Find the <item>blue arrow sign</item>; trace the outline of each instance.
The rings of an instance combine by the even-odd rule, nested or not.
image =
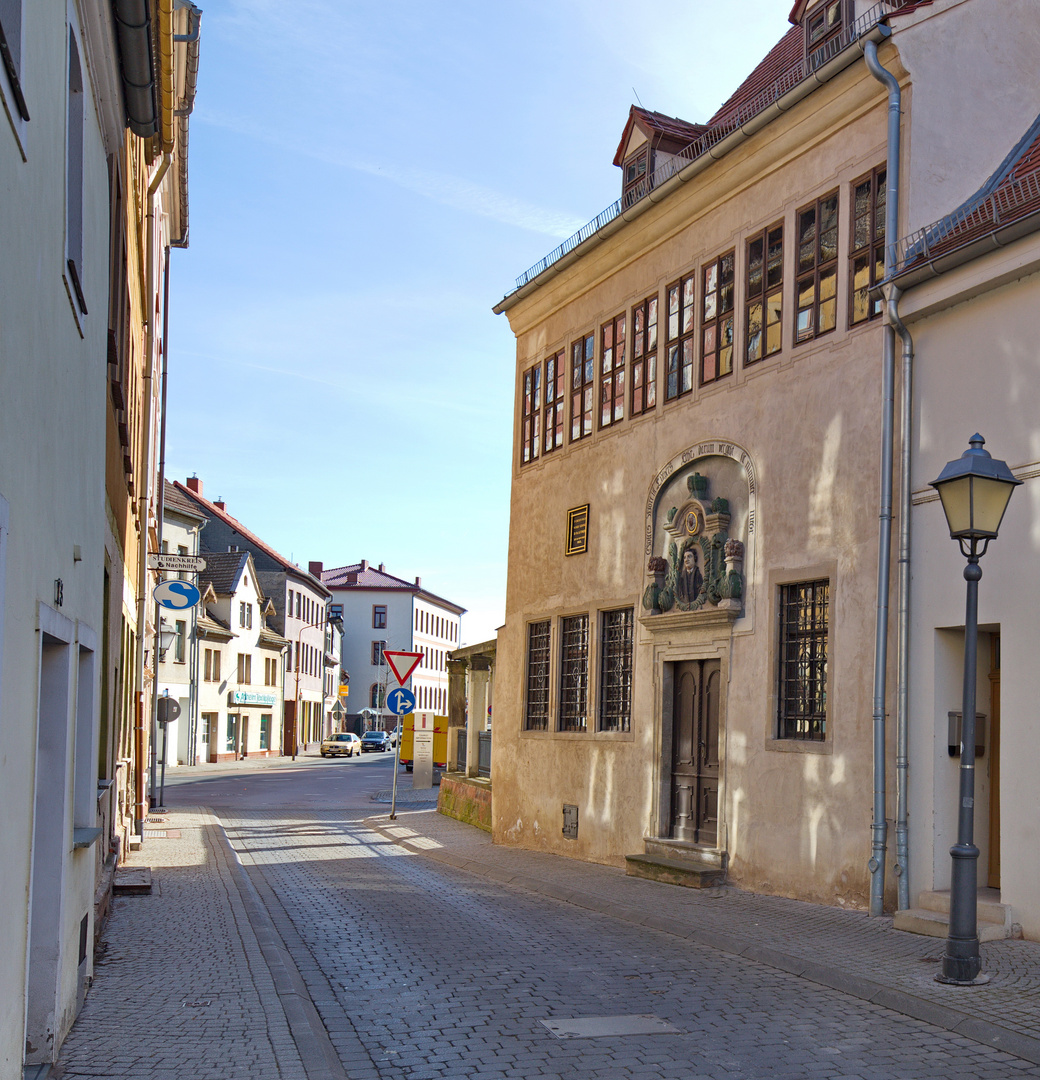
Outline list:
[[[400,716],[414,712],[416,701],[415,696],[411,691],[401,688],[396,688],[387,695],[387,704],[393,714]]]
[[[153,598],[161,607],[177,610],[191,609],[201,601],[201,594],[198,588],[190,582],[174,579],[159,583],[153,591]]]

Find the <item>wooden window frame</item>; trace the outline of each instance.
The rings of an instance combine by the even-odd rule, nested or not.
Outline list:
[[[591,332],[571,343],[571,383],[570,387],[571,405],[571,425],[570,442],[577,442],[592,435],[595,386],[595,333]]]
[[[522,404],[521,431],[521,466],[537,460],[540,451],[542,414],[541,391],[542,365],[538,363],[530,367],[523,373],[521,390]]]
[[[649,192],[652,185],[651,179],[653,158],[650,144],[646,143],[637,151],[624,161],[622,166],[623,174],[623,182],[622,203],[626,208],[636,202]]]
[[[849,15],[846,0],[826,0],[805,17],[805,52],[809,67],[814,70],[831,57],[832,51],[827,48],[828,43],[841,34]],[[837,22],[832,21],[831,16],[837,12]]]
[[[745,246],[745,286],[744,365],[749,366],[783,351],[783,221],[768,227],[747,240]],[[757,281],[755,277],[755,259],[752,248],[761,244],[761,256]],[[774,255],[775,244],[779,251]]]
[[[647,298],[632,309],[631,318],[632,353],[630,383],[630,418],[645,414],[656,408],[659,296],[656,294]]]
[[[882,301],[870,299],[869,290],[884,278],[886,238],[885,233],[887,166],[882,164],[851,183],[849,275],[849,308],[848,319],[850,328],[873,320],[882,314]],[[862,212],[858,207],[858,191],[867,186],[867,205]],[[863,296],[866,312],[857,316],[857,296]],[[857,262],[862,263],[862,272],[867,276],[857,284]],[[865,218],[864,229],[858,228]]]
[[[372,623],[372,627],[376,629],[386,629],[387,625],[387,605],[373,605]]]
[[[625,406],[627,343],[626,335],[627,325],[626,314],[622,312],[600,327],[600,407],[599,426],[600,430],[613,426],[624,420]]]
[[[796,262],[794,340],[796,346],[815,339],[833,331],[837,326],[837,305],[838,241],[840,222],[840,202],[838,189],[834,189],[799,209],[796,214]],[[827,253],[822,239],[824,231],[820,227],[825,207],[832,202],[834,206],[833,223],[825,232],[833,237],[833,254]],[[823,310],[832,303],[834,308],[828,325],[824,326]],[[807,232],[804,219],[813,214],[811,238],[805,239]],[[809,302],[805,303],[805,290],[811,286],[812,292]],[[824,284],[828,278],[831,282],[828,294],[824,296]],[[809,317],[803,331],[803,313],[808,313]],[[811,246],[811,262],[808,257]]]
[[[677,400],[693,391],[696,347],[696,312],[697,274],[692,273],[673,282],[666,288],[666,335],[665,402]]]
[[[709,385],[732,374],[734,366],[735,334],[736,257],[734,248],[701,267],[700,386]]]
[[[565,350],[561,350],[544,360],[543,394],[544,408],[542,451],[544,455],[562,447],[564,443],[564,434],[566,394],[566,357]]]

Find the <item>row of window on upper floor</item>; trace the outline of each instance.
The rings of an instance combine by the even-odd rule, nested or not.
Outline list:
[[[746,239],[741,262],[734,247],[668,285],[665,289],[663,366],[659,372],[660,296],[651,296],[600,326],[598,337],[592,330],[571,344],[569,360],[564,349],[524,371],[521,386],[520,462],[524,465],[563,446],[569,417],[569,442],[577,442],[593,434],[597,401],[599,430],[629,419],[654,411],[662,388],[667,403],[692,393],[696,369],[698,386],[708,386],[733,374],[739,342],[745,368],[783,352],[785,332],[784,276],[794,275],[794,313],[789,329],[792,348],[837,329],[839,282],[839,193],[836,188],[796,212],[794,254],[785,257],[784,222],[779,222]],[[886,170],[881,166],[851,184],[850,252],[848,261],[849,327],[865,323],[881,314],[880,302],[869,297],[870,289],[884,278]],[[744,280],[741,312],[737,311],[737,269]]]

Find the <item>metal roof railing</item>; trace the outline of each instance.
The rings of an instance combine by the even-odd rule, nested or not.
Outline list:
[[[867,33],[886,17],[917,0],[881,0],[838,34],[824,42],[807,56],[793,65],[772,84],[757,95],[726,120],[710,128],[675,155],[671,156],[639,185],[628,191],[623,199],[618,199],[598,215],[516,279],[516,290],[523,287],[621,214],[626,209],[668,180],[735,131],[739,129],[817,71],[851,44]]]
[[[928,261],[937,250],[945,253],[990,233],[1001,226],[1023,216],[1029,207],[1040,211],[1040,167],[1020,177],[1005,183],[984,197],[970,200],[943,218],[897,241],[894,275],[903,272],[919,261]]]

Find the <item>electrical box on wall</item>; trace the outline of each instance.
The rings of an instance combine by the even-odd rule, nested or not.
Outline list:
[[[562,833],[565,838],[576,839],[578,835],[578,809],[577,805],[567,804],[563,804],[563,824]]]
[[[950,711],[948,715],[948,753],[950,757],[960,757],[962,713]],[[976,744],[976,758],[983,757],[985,749],[986,715],[977,713],[976,718],[975,738]]]

